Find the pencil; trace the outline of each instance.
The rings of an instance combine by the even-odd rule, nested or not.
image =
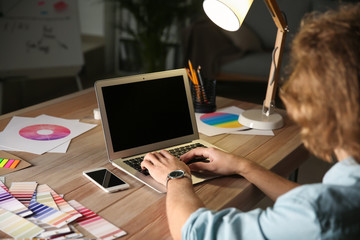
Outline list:
[[[200,104],[202,103],[200,90],[199,85],[199,84],[196,73],[193,68],[192,64],[190,60],[188,60],[189,69],[191,77],[189,78],[191,78],[194,85],[194,87],[196,94],[196,101],[200,103]]]
[[[192,64],[190,60],[188,60],[189,68],[190,68],[190,72],[193,78],[193,80],[195,83],[195,85],[198,85],[199,84],[197,78],[196,74],[193,68]]]
[[[199,81],[200,87],[204,101],[207,103],[208,103],[208,101],[206,95],[205,89],[204,87],[204,83],[202,79],[201,72],[200,73],[201,66],[198,66],[197,72]]]

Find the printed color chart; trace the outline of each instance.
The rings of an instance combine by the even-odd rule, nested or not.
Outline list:
[[[32,238],[44,231],[44,230],[36,225],[25,219],[9,211],[0,208],[0,229],[16,239]]]
[[[117,238],[126,235],[126,232],[112,224],[96,214],[92,211],[86,208],[75,200],[73,200],[69,201],[70,206],[71,205],[84,216],[76,220],[77,223],[92,234],[99,239],[108,240],[116,239]]]
[[[28,206],[33,196],[37,186],[37,183],[35,182],[13,182],[9,190],[12,195],[26,206]]]
[[[33,140],[47,141],[51,140],[55,140],[63,138],[69,135],[72,132],[67,128],[62,126],[50,124],[36,124],[38,125],[33,125],[22,128],[19,132],[19,135],[25,138]]]
[[[201,121],[202,121],[207,124],[215,127],[226,128],[238,128],[243,126],[238,122],[239,115],[229,113],[215,112],[216,113],[211,113],[205,114],[200,117]]]
[[[3,232],[15,239],[72,239],[84,236],[80,229],[87,230],[87,234],[93,235],[96,239],[109,240],[116,239],[127,234],[125,231],[114,225],[101,217],[75,200],[67,202],[49,186],[45,184],[40,185],[36,182],[12,182],[9,189],[3,182],[0,182],[0,238],[3,239],[2,231]],[[29,201],[31,195],[30,203],[27,205],[23,204]]]

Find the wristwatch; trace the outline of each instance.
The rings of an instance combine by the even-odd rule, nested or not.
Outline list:
[[[171,172],[170,172],[167,177],[166,182],[166,189],[169,181],[169,180],[174,179],[179,179],[185,177],[186,177],[190,179],[192,178],[184,171],[182,170],[175,170]]]

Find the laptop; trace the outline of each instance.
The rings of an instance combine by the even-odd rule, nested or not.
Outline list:
[[[146,153],[166,149],[175,156],[179,150],[181,155],[192,148],[200,146],[209,147],[217,147],[199,138],[188,77],[185,68],[166,71],[129,76],[97,81],[95,87],[102,123],[109,161],[116,167],[140,181],[156,191],[162,193],[166,192],[166,188],[151,177],[148,173],[140,168],[140,164]],[[197,184],[215,176],[206,174],[192,173],[193,183]]]

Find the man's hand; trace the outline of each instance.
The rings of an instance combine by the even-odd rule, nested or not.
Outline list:
[[[186,163],[193,159],[204,158],[208,159],[210,162],[199,162],[191,163],[189,166],[192,171],[208,171],[217,174],[223,175],[242,174],[245,169],[246,164],[249,163],[249,160],[227,153],[215,148],[197,148],[188,152],[181,156],[181,160]]]
[[[161,184],[166,185],[166,180],[169,173],[175,170],[182,170],[189,174],[190,176],[190,170],[188,166],[177,158],[172,155],[167,151],[166,150],[162,150],[159,152],[154,152],[146,154],[141,164],[142,169],[147,169],[152,177]]]

